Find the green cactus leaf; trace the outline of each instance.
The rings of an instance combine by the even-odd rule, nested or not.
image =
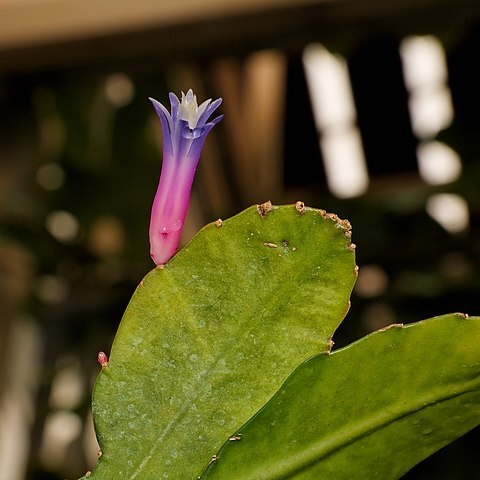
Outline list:
[[[306,208],[300,203],[294,206],[272,207],[270,203],[250,208],[229,220],[208,225],[166,265],[149,273],[139,285],[123,317],[113,344],[108,365],[100,374],[95,385],[92,402],[95,426],[102,454],[90,479],[161,479],[186,480],[196,478],[228,436],[257,412],[275,393],[296,366],[308,358],[330,348],[330,338],[349,309],[349,297],[357,274],[349,223],[322,211]]]
[[[370,479],[393,480],[399,478],[417,463],[480,423],[480,317],[468,318],[460,314],[451,314],[405,326],[397,326],[374,333],[357,342],[330,355],[319,355],[305,362],[296,370],[264,408],[225,443],[217,454],[218,459],[209,466],[201,478],[207,480],[278,480],[282,479],[309,480],[324,478],[356,480]]]

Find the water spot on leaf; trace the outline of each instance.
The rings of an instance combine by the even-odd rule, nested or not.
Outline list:
[[[222,426],[225,424],[225,420],[226,412],[223,410],[218,410],[215,414],[215,421],[218,425]]]

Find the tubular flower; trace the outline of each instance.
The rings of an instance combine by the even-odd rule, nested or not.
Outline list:
[[[210,117],[221,103],[223,99],[207,100],[198,106],[196,97],[191,89],[185,95],[182,91],[181,102],[175,94],[170,93],[171,113],[159,102],[151,98],[150,99],[161,121],[163,136],[163,160],[160,179],[152,208],[149,234],[150,238],[150,253],[153,260],[157,265],[164,264],[173,256],[176,251],[187,211],[191,188],[195,172],[207,134],[222,119],[223,115],[209,121]]]

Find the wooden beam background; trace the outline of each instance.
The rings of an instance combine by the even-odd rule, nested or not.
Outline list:
[[[297,49],[313,40],[327,41],[341,49],[353,44],[373,31],[397,32],[402,35],[413,33],[440,33],[447,44],[449,36],[480,19],[480,3],[476,0],[393,0],[386,2],[375,0],[229,0],[181,0],[143,0],[136,2],[125,0],[25,0],[21,1],[5,0],[0,5],[0,72],[12,72],[77,67],[85,64],[111,67],[128,62],[143,62],[152,58],[158,61],[218,56],[228,52],[246,53],[263,48]]]

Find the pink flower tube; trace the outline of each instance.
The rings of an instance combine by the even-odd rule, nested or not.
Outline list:
[[[165,264],[176,252],[188,207],[191,188],[195,172],[207,134],[224,117],[222,115],[209,122],[209,118],[221,103],[223,99],[218,99],[212,102],[210,98],[198,106],[196,97],[190,88],[186,95],[182,92],[181,102],[175,94],[170,93],[171,113],[159,102],[151,98],[150,99],[161,121],[163,136],[163,160],[160,179],[152,208],[149,234],[150,238],[150,253],[153,260],[157,265]]]

